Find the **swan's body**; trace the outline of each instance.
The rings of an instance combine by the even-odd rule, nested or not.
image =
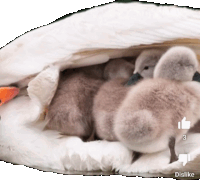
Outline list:
[[[187,9],[170,6],[157,6],[149,4],[135,3],[114,3],[107,5],[98,7],[72,16],[56,23],[42,27],[23,35],[0,50],[0,86],[7,85],[21,81],[26,86],[29,81],[23,81],[28,77],[41,72],[48,64],[60,64],[60,68],[68,68],[79,67],[83,65],[89,65],[106,62],[110,58],[117,58],[122,57],[130,46],[134,48],[142,44],[150,47],[152,43],[164,43],[160,45],[169,46],[179,43],[191,45],[199,53],[198,39],[200,38],[199,32],[200,26],[200,12]],[[38,119],[35,112],[30,110],[35,104],[20,109],[20,105],[26,104],[31,101],[28,97],[27,100],[21,98],[9,102],[2,111],[7,114],[6,118],[7,124],[0,127],[5,129],[6,133],[0,135],[0,137],[5,146],[11,142],[15,142],[19,151],[9,151],[5,148],[2,148],[0,159],[4,159],[2,153],[12,162],[20,163],[31,166],[39,166],[61,169],[73,167],[77,170],[96,170],[100,169],[109,170],[115,164],[122,164],[120,160],[126,158],[127,151],[119,146],[112,146],[112,143],[100,142],[91,144],[74,141],[76,138],[68,138],[72,140],[61,142],[54,136],[55,142],[49,136],[45,136],[45,141],[39,141],[44,137],[42,132],[38,128],[34,128],[35,134],[31,127],[24,127],[17,131],[13,130],[20,126],[13,122],[30,121]],[[160,159],[167,157],[164,155],[155,162],[150,160],[157,158],[157,153],[154,158],[147,156],[143,164],[138,164],[132,169],[132,173],[138,170],[145,172],[154,165],[155,168],[160,167]],[[32,138],[27,139],[29,134],[32,134]],[[45,90],[41,97],[46,95]],[[12,108],[14,103],[17,109]],[[181,170],[182,166],[175,167]],[[29,147],[28,151],[23,147]],[[35,156],[29,156],[29,154],[35,154]],[[166,162],[161,165],[165,166]],[[128,52],[132,52],[131,48]],[[150,162],[147,166],[146,162]],[[146,165],[145,169],[142,165]],[[74,143],[77,145],[75,148]],[[1,119],[1,125],[3,120]],[[66,146],[71,148],[65,148]],[[162,42],[169,41],[166,43]]]
[[[39,117],[43,110],[43,107],[47,106],[50,102],[56,89],[59,76],[59,71],[55,68],[49,68],[44,71],[37,76],[30,84],[29,82],[28,93],[29,96],[21,96],[14,99],[0,108],[1,121],[0,122],[0,159],[6,161],[14,163],[40,167],[54,168],[64,170],[65,168],[60,160],[61,157],[54,155],[58,153],[63,156],[66,150],[66,146],[67,138],[62,139],[58,132],[52,131],[42,131],[43,127],[45,126],[45,122],[38,122]]]

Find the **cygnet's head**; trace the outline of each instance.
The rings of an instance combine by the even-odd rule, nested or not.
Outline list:
[[[159,60],[164,53],[164,52],[165,51],[156,49],[152,49],[150,50],[145,50],[140,54],[136,60],[135,65],[135,69],[134,74],[139,74],[144,78],[153,78],[153,75],[154,69]]]
[[[157,65],[154,72],[154,78],[162,78],[174,80],[183,81],[190,81],[192,80],[194,75],[198,68],[198,61],[195,53],[190,48],[182,46],[176,46],[171,48],[162,56]]]
[[[123,59],[112,59],[114,60],[110,60],[106,65],[104,71],[104,78],[107,80],[109,80],[117,78],[128,78],[126,79],[130,78],[133,73],[134,69],[134,65]]]

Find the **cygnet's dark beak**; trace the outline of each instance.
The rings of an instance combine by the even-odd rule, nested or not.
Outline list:
[[[194,74],[193,78],[193,82],[194,81],[200,82],[200,73],[198,71]]]
[[[133,73],[133,77],[132,75],[126,85],[127,86],[135,85],[139,80],[143,79],[143,77],[138,73],[134,74]]]

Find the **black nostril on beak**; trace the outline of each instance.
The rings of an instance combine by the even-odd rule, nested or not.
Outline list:
[[[138,73],[135,74],[133,74],[130,78],[126,85],[126,86],[130,86],[135,84],[140,80],[144,78]]]
[[[198,71],[194,74],[193,78],[193,82],[194,81],[200,82],[200,73]]]

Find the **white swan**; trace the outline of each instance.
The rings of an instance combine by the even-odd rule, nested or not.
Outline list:
[[[158,7],[154,5],[136,3],[122,4],[115,3],[104,6],[97,7],[86,12],[76,14],[59,22],[40,28],[24,35],[19,38],[0,50],[0,86],[15,83],[22,87],[27,85],[31,79],[27,79],[32,75],[35,76],[50,64],[58,64],[61,69],[72,67],[86,66],[105,62],[112,58],[119,58],[125,56],[131,56],[137,54],[143,49],[147,47],[162,46],[168,47],[176,44],[188,45],[194,49],[197,54],[200,54],[199,45],[200,12],[190,10],[185,8],[167,7]],[[85,144],[77,140],[75,145],[66,153],[66,149],[62,147],[63,153],[54,156],[58,162],[57,169],[63,168],[60,156],[64,158],[64,162],[69,163],[65,167],[83,171],[85,165],[88,170],[101,169],[109,169],[118,163],[124,164],[120,161],[126,156],[127,150],[121,148],[119,144],[114,145],[106,142],[100,143]],[[14,129],[18,127],[18,124],[13,124],[11,120],[16,120],[25,119],[28,121],[32,119],[29,109],[23,115],[24,109],[19,107],[20,103],[24,103],[24,99],[18,99],[18,111],[10,108],[17,100],[17,98],[8,103],[5,108],[4,106],[0,107],[0,112],[3,108],[8,115],[15,114],[15,118],[9,119],[5,118],[8,123],[2,128],[9,129]],[[25,160],[27,152],[22,149],[14,154],[2,149],[1,153],[7,153],[6,158],[16,162],[32,166],[40,165],[32,159]],[[7,135],[2,133],[0,139],[4,139],[9,134],[10,139],[17,142],[23,142],[24,146],[30,144],[26,138],[7,130]],[[154,162],[150,161],[151,157],[147,157],[149,163],[144,170],[143,165],[147,165],[146,161],[140,164],[137,168],[129,169],[129,172],[145,171],[150,170]],[[50,154],[42,166],[56,168],[51,162]],[[20,133],[28,131],[33,133],[30,127],[21,129]],[[71,138],[66,142],[67,146],[72,146],[71,142],[75,139]],[[35,155],[39,160],[43,159],[43,154],[40,153]],[[65,160],[65,153],[71,157],[74,156],[73,160],[69,159]],[[35,147],[30,146],[30,152],[35,153]],[[55,153],[60,152],[61,146],[55,148]],[[47,152],[52,152],[52,149],[43,144],[47,148]],[[78,163],[72,164],[76,158]],[[49,141],[48,137],[44,136],[47,141]],[[20,137],[19,141],[14,138]],[[17,158],[18,155],[22,157],[21,159]],[[92,161],[94,166],[90,167]],[[77,147],[82,148],[81,152]],[[89,162],[85,157],[90,158]],[[156,165],[160,166],[157,160]],[[119,157],[118,162],[115,157]],[[31,99],[27,98],[28,102]],[[38,116],[34,113],[33,116]]]

